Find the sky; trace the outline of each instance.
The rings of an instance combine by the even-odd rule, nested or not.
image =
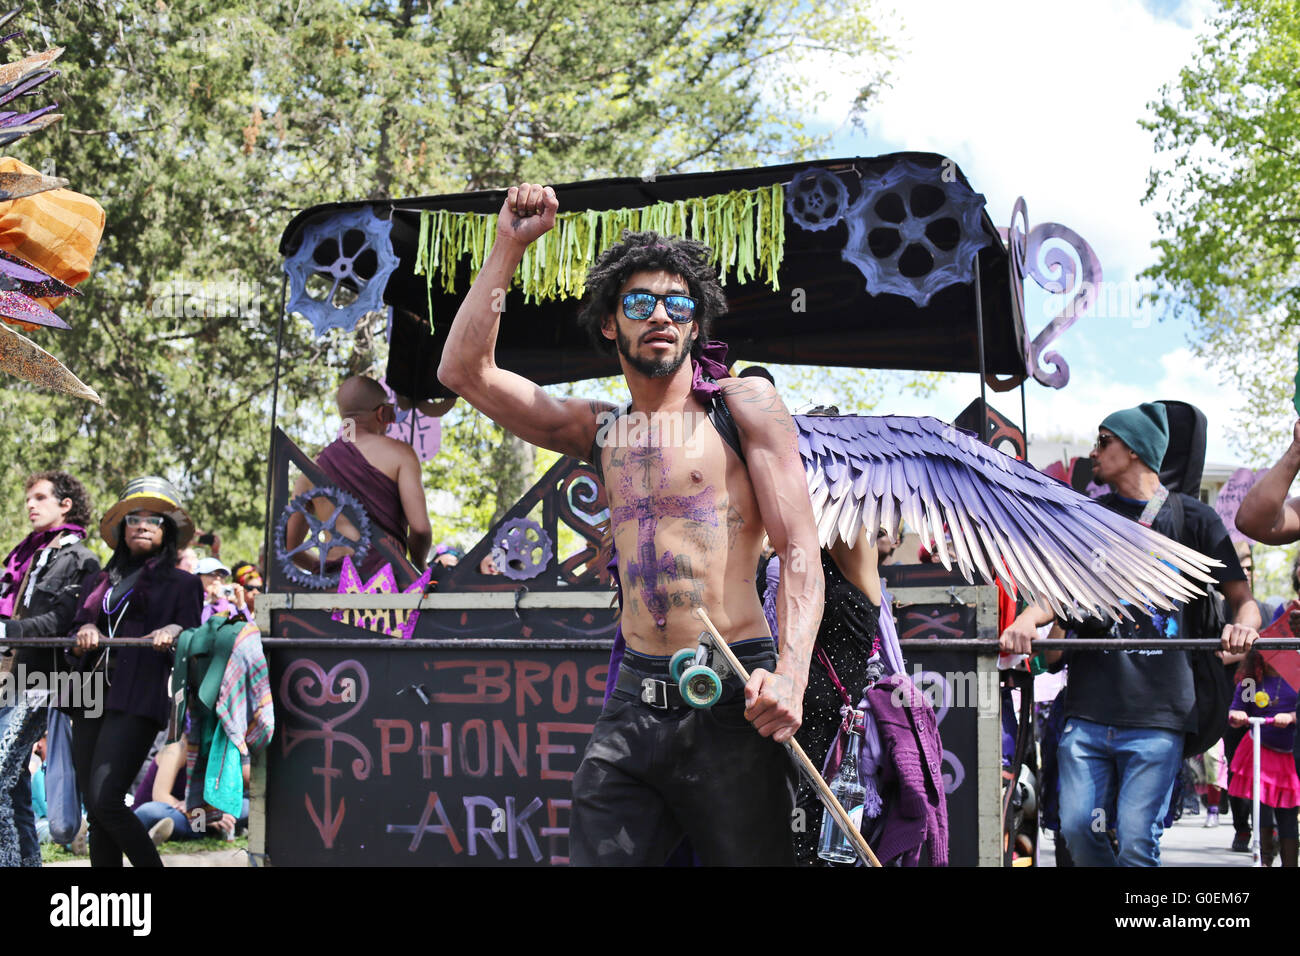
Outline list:
[[[897,13],[883,13],[902,52],[892,69],[892,85],[877,98],[864,131],[839,127],[826,156],[870,156],[901,150],[933,151],[954,159],[974,188],[985,196],[990,217],[1005,227],[1017,196],[1026,200],[1030,224],[1055,220],[1083,235],[1098,256],[1106,282],[1131,283],[1155,258],[1150,244],[1159,235],[1153,210],[1141,203],[1155,154],[1151,135],[1137,125],[1163,84],[1175,81],[1180,68],[1191,61],[1214,5],[1206,0],[1091,0],[1075,3],[1004,0],[975,4],[958,0],[911,0]],[[1158,398],[1189,400],[1208,415],[1208,461],[1235,464],[1242,456],[1230,444],[1233,413],[1242,401],[1236,389],[1222,385],[1191,357],[1187,324],[1140,311],[1125,315],[1085,315],[1051,345],[1070,364],[1070,383],[1059,391],[1030,381],[1025,398],[1030,437],[1059,432],[1089,438],[1108,412]],[[909,397],[875,411],[952,418],[980,393],[977,375],[951,375],[931,398]],[[826,79],[824,103],[810,106],[818,130],[831,130],[847,112],[849,84]],[[1027,303],[1029,334],[1036,335],[1056,312],[1041,294]],[[991,396],[993,405],[1018,422],[1019,392]]]

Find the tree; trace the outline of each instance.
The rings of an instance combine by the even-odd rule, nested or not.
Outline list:
[[[1142,275],[1159,283],[1167,312],[1189,317],[1196,337],[1192,344],[1198,356],[1240,385],[1248,399],[1238,424],[1237,442],[1258,460],[1275,457],[1280,432],[1289,430],[1300,314],[1300,95],[1295,64],[1300,58],[1300,5],[1286,0],[1224,0],[1193,63],[1182,70],[1177,83],[1163,88],[1144,127],[1156,133],[1156,148],[1165,161],[1150,172],[1145,202],[1155,206],[1162,237],[1155,243],[1159,259]]]
[[[108,225],[92,277],[64,311],[74,330],[34,335],[106,399],[102,409],[6,380],[0,386],[7,421],[39,422],[0,481],[4,501],[18,501],[22,471],[59,465],[85,478],[102,511],[133,474],[162,473],[179,483],[201,527],[219,527],[232,541],[231,558],[254,554],[264,519],[268,426],[281,282],[278,238],[293,213],[320,202],[502,187],[515,180],[561,181],[620,174],[649,175],[801,157],[816,146],[799,119],[809,89],[807,63],[851,68],[859,114],[880,82],[890,50],[863,2],[824,10],[766,0],[536,0],[442,0],[227,0],[66,0],[24,12],[31,49],[65,44],[61,77],[47,85],[67,118],[53,129],[17,144],[18,158],[62,176],[106,206]],[[313,338],[305,321],[284,323],[278,423],[293,435],[320,432],[336,382],[383,359],[372,329]],[[1,509],[0,531],[11,541],[24,530],[16,509]]]

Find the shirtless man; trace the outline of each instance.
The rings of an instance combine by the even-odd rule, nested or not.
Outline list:
[[[438,373],[442,383],[524,440],[593,463],[604,476],[623,591],[621,627],[628,647],[616,688],[598,722],[574,781],[570,858],[577,865],[655,865],[663,862],[685,834],[706,864],[791,864],[792,768],[781,746],[799,728],[809,661],[821,613],[823,586],[817,539],[794,423],[772,385],[762,380],[724,378],[718,383],[739,432],[743,461],[705,417],[709,394],[695,382],[696,367],[713,318],[725,310],[725,300],[702,244],[645,233],[627,235],[591,267],[580,320],[599,344],[618,354],[632,402],[619,418],[608,403],[552,397],[527,379],[495,366],[494,352],[503,295],[528,245],[552,228],[559,203],[552,188],[526,184],[510,188],[499,217],[496,241],[449,332]],[[733,676],[714,708],[696,711],[685,705],[667,674],[667,658],[678,649],[695,647],[702,629],[693,609],[702,607],[753,674],[743,689]],[[765,529],[782,562],[778,619],[783,630],[778,662],[753,581]]]
[[[365,508],[376,533],[387,533],[409,553],[411,563],[419,574],[425,569],[432,540],[419,459],[411,445],[386,436],[385,432],[397,415],[381,384],[362,375],[347,379],[337,390],[337,404],[343,423],[343,434],[321,452],[316,461],[334,483],[359,500]],[[287,548],[296,547],[306,535],[306,523],[300,515],[292,515],[286,529]],[[373,546],[357,570],[366,579],[387,561]],[[360,533],[344,516],[335,525],[341,533],[354,538]],[[328,519],[328,503],[319,498],[313,503],[317,518]],[[295,497],[312,487],[307,477],[301,475],[294,486]],[[346,549],[332,549],[330,558],[340,560]]]

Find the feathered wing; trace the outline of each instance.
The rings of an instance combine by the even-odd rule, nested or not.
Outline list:
[[[35,89],[59,73],[48,66],[61,55],[63,48],[53,48],[0,67],[0,106],[13,105],[19,98],[32,95]],[[52,113],[58,104],[52,103],[33,110],[0,110],[0,146],[5,146],[24,136],[50,126],[63,118],[63,114]]]
[[[76,397],[88,399],[102,406],[103,401],[94,390],[81,381],[59,361],[26,337],[5,325],[0,325],[0,370],[36,384],[54,389]]]
[[[1027,465],[980,442],[970,433],[932,418],[845,416],[794,416],[822,547],[841,539],[852,545],[864,529],[873,541],[877,527],[893,527],[900,516],[932,546],[950,533],[956,564],[969,582],[978,571],[987,582],[1002,576],[1064,617],[1132,617],[1126,605],[1166,609],[1204,593],[1190,581],[1211,582],[1210,569],[1220,563],[1115,513]],[[936,547],[936,552],[947,569],[953,565],[945,547]]]
[[[0,347],[0,370],[24,380],[102,404],[100,397],[52,355],[9,325],[33,331],[42,327],[68,329],[68,323],[50,310],[65,296],[78,294],[69,283],[77,269],[62,266],[67,275],[56,277],[37,264],[0,249]],[[30,244],[44,251],[67,243],[65,233],[76,230],[82,237],[95,236],[85,265],[93,258],[103,227],[102,210],[98,210],[98,219],[81,211],[74,213],[88,224],[71,226],[66,202],[59,213],[48,213],[45,201],[26,201],[36,195],[69,186],[67,179],[46,175],[7,158],[17,169],[0,170],[0,202],[15,204],[7,210],[19,226],[7,225],[4,238],[20,229],[30,234],[31,219],[40,228],[46,216],[58,225],[43,231],[52,234]],[[0,148],[63,119],[54,102],[29,108],[43,85],[59,74],[51,67],[64,48],[52,48],[0,66]],[[0,15],[0,30],[5,30],[18,13],[17,8]],[[23,36],[20,31],[0,36],[0,44]],[[62,261],[51,253],[47,258]]]

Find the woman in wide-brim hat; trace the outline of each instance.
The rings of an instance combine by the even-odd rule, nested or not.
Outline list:
[[[100,533],[114,552],[104,569],[84,587],[81,606],[74,621],[82,676],[82,695],[73,714],[73,756],[89,823],[89,849],[92,866],[121,867],[124,852],[134,867],[163,865],[146,829],[123,800],[159,731],[167,726],[170,702],[168,682],[177,634],[199,624],[204,592],[199,578],[176,567],[177,551],[193,537],[194,526],[175,488],[163,478],[147,477],[133,480],[100,523]],[[113,647],[114,637],[150,637],[154,646]]]

